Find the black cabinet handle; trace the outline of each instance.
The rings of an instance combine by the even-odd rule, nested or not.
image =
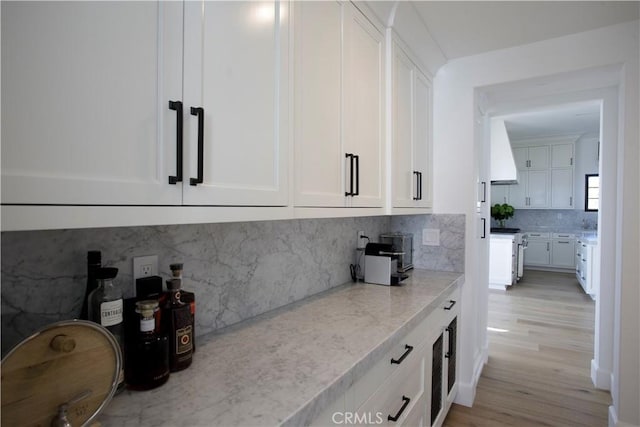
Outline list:
[[[346,153],[344,157],[350,160],[350,178],[349,191],[345,191],[345,196],[353,196],[354,194],[353,188],[354,180],[354,155],[350,153]]]
[[[419,200],[422,200],[423,196],[423,183],[422,176],[423,178],[422,172],[419,172]]]
[[[481,239],[485,239],[486,237],[486,218],[481,218],[482,224],[482,234]]]
[[[444,307],[444,310],[451,310],[452,308],[456,303],[456,301],[452,300],[449,301],[450,305],[446,307]]]
[[[177,182],[181,182],[183,178],[183,171],[182,167],[183,161],[183,105],[181,101],[169,101],[169,109],[176,111],[176,116],[177,122],[176,127],[177,131],[176,136],[176,176],[168,176],[169,184],[175,185]]]
[[[388,415],[388,421],[396,422],[401,416],[404,411],[410,402],[410,398],[407,397],[403,395],[402,397],[403,403],[403,405],[395,416]]]
[[[354,155],[353,157],[355,160],[355,164],[356,170],[355,174],[356,182],[356,189],[354,193],[353,192],[353,196],[358,196],[359,194],[359,155]]]
[[[420,195],[419,191],[420,183],[420,172],[416,171],[412,171],[415,176],[416,180],[416,184],[415,195],[413,198],[414,201],[420,200]]]
[[[412,351],[414,347],[407,344],[406,346],[405,344],[405,351],[399,359],[391,359],[391,364],[400,364]]]
[[[445,358],[449,358],[452,356],[453,352],[453,343],[451,339],[451,333],[453,330],[453,328],[449,327],[447,327],[446,330],[449,335],[449,339],[448,350],[446,354],[445,353]]]
[[[190,111],[192,116],[193,115],[198,117],[198,139],[197,172],[197,178],[190,178],[190,185],[195,186],[199,184],[203,183],[204,167],[204,109],[201,107],[191,107]]]

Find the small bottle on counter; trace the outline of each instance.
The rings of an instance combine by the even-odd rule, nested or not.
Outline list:
[[[189,305],[192,319],[192,334],[193,354],[196,350],[196,343],[195,336],[196,338],[195,327],[195,313],[196,309],[195,300],[195,294],[186,290],[182,289],[181,294],[181,301]],[[183,263],[174,263],[169,265],[172,272],[172,277],[175,278],[180,279],[182,284],[181,287],[185,285],[182,279]]]
[[[87,277],[86,288],[80,315],[80,319],[89,320],[88,310],[88,300],[89,296],[98,286],[97,271],[101,266],[101,252],[93,250],[87,252]]]
[[[98,281],[98,287],[90,293],[88,300],[88,315],[90,320],[103,326],[113,334],[120,347],[121,352],[124,356],[124,350],[123,297],[122,290],[113,283],[118,273],[118,268],[113,268],[101,267],[96,270],[96,277]],[[124,387],[124,368],[121,369],[118,386],[118,391],[122,391]]]
[[[162,318],[165,325],[164,329],[169,337],[169,351],[170,371],[175,372],[185,369],[191,365],[193,356],[193,328],[191,312],[189,305],[181,301],[181,279],[177,278],[173,278],[167,281],[168,298],[162,314]]]
[[[129,364],[127,368],[127,383],[129,388],[135,390],[149,390],[163,385],[168,379],[170,374],[169,363],[169,341],[167,336],[159,333],[157,314],[159,309],[158,300],[143,300],[136,302],[136,311],[139,315],[139,330],[133,345],[134,349],[130,353]]]

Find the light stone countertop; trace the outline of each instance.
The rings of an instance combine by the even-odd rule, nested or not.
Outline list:
[[[446,292],[464,283],[464,274],[423,270],[413,270],[400,288],[359,283],[343,285],[214,333],[198,338],[193,365],[185,371],[173,373],[166,384],[154,390],[143,392],[126,391],[115,397],[98,418],[103,426],[236,426],[305,425],[343,393],[411,330],[445,300]]]

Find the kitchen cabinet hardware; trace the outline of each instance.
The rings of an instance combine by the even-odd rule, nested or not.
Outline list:
[[[411,399],[403,395],[402,398],[403,401],[403,405],[395,416],[388,415],[388,421],[396,422],[401,416],[404,411],[410,402]]]
[[[454,328],[450,326],[449,325],[446,329],[446,333],[447,332],[449,336],[448,343],[448,347],[447,352],[446,352],[444,357],[448,359],[452,357],[454,353],[454,348],[453,350],[454,342],[451,338],[452,338],[452,333],[454,332]]]
[[[559,244],[568,244],[571,242],[567,241],[558,241]]]
[[[548,242],[546,243],[547,251],[551,250],[550,249],[550,242]]]
[[[444,307],[444,310],[450,310],[455,306],[456,302],[455,300],[450,300],[449,303],[450,305],[446,307]]]
[[[350,170],[349,175],[350,176],[349,191],[345,191],[345,196],[359,196],[359,156],[351,153],[346,153],[344,157],[349,159],[349,166]],[[354,180],[355,182],[355,192],[354,189]]]
[[[201,107],[191,107],[190,111],[192,115],[197,116],[198,120],[197,154],[197,178],[190,178],[190,185],[195,186],[199,184],[203,183],[204,167],[204,109]]]
[[[481,203],[485,203],[486,201],[487,188],[486,181],[482,181],[481,183],[483,187],[483,189]]]
[[[573,206],[573,197],[570,197],[569,206]]]
[[[174,185],[182,181],[183,177],[183,109],[183,105],[181,101],[169,101],[169,109],[176,111],[176,120],[177,118],[176,127],[176,176],[169,176],[169,184]]]
[[[414,201],[422,200],[422,172],[418,171],[413,171],[413,172],[416,177],[416,186],[415,195],[413,198]]]
[[[401,356],[399,359],[391,359],[391,364],[401,364],[408,355],[413,351],[414,347],[407,344],[405,346],[405,351]]]
[[[345,153],[345,158],[349,159],[350,177],[349,187],[349,191],[345,191],[345,196],[353,196],[354,194],[354,155],[351,153]]]
[[[482,234],[481,239],[485,239],[486,237],[486,218],[481,218],[482,224]]]

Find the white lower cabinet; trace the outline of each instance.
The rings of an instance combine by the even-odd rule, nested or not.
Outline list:
[[[577,239],[575,248],[576,256],[575,260],[576,276],[585,293],[589,294],[593,299],[597,296],[599,289],[600,250],[598,244],[593,241],[584,239]]]
[[[545,232],[531,233],[527,233],[528,239],[528,245],[525,251],[525,258],[524,262],[525,266],[561,268],[566,269],[574,268],[575,264],[575,235],[570,233],[549,233]]]
[[[457,354],[458,344],[457,324],[460,308],[459,304],[460,290],[455,289],[435,308],[433,312],[393,347],[342,395],[313,420],[311,426],[332,426],[344,424],[355,425],[420,426],[441,426],[457,392]]]

